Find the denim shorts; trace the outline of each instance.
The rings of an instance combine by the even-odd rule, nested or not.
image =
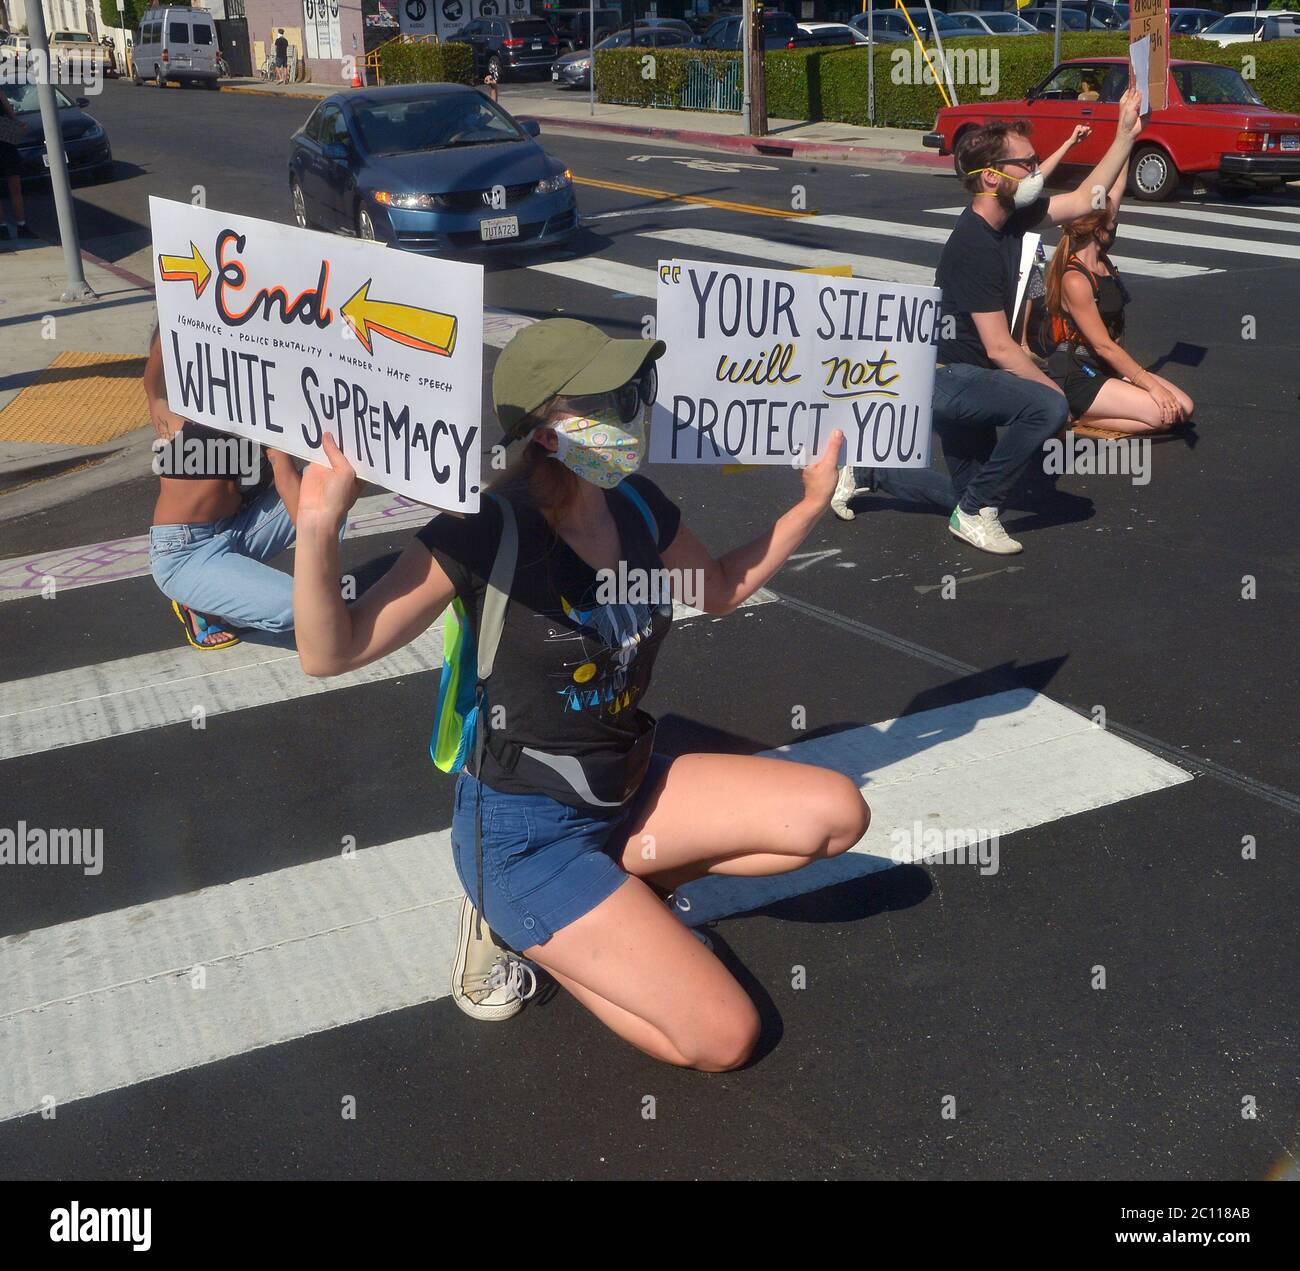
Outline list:
[[[475,849],[476,794],[482,798],[483,918],[500,940],[516,951],[546,943],[554,934],[601,904],[628,876],[621,863],[627,827],[638,815],[658,787],[672,760],[656,753],[638,792],[613,817],[598,817],[540,794],[504,793],[491,788],[462,771],[456,785],[451,838],[456,869],[467,896],[477,904]]]

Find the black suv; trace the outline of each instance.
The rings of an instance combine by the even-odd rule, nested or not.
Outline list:
[[[762,16],[765,49],[774,50],[807,46],[814,43],[808,34],[800,29],[792,16],[785,12],[764,10]],[[703,35],[697,38],[696,46],[715,50],[735,50],[741,48],[741,35],[743,28],[743,16],[734,15],[722,18],[712,23]]]
[[[518,18],[488,17],[474,20],[447,41],[470,44],[473,53],[475,78],[481,78],[485,72],[494,74],[498,81],[503,81],[512,73],[531,71],[547,74],[559,52],[559,41],[552,27],[541,18]]]
[[[562,51],[575,51],[590,47],[589,30],[592,24],[591,11],[587,8],[545,10],[541,16],[551,23],[559,40]],[[622,9],[596,7],[594,18],[595,40],[597,44],[621,28],[623,24]]]

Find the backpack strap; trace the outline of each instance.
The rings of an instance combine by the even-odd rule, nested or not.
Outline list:
[[[502,531],[484,595],[477,646],[477,680],[475,698],[474,776],[480,783],[488,723],[486,713],[486,681],[490,678],[503,631],[506,612],[518,556],[518,525],[514,509],[508,500],[495,495],[490,495],[502,514]],[[476,938],[481,938],[481,923],[484,900],[484,872],[482,842],[481,786],[476,795],[475,818],[476,897],[475,916]]]
[[[491,676],[504,625],[504,620],[518,555],[518,525],[514,510],[508,500],[492,495],[502,514],[502,532],[485,591],[477,644],[478,678],[481,683]]]
[[[622,494],[638,510],[645,521],[657,550],[659,535],[657,520],[642,495],[633,488],[628,481],[624,480],[615,487],[615,491]]]

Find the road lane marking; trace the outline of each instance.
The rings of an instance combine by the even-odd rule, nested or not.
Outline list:
[[[202,707],[207,718],[439,669],[442,661],[442,625],[439,621],[410,644],[365,668],[328,679],[309,678],[300,668],[292,636],[269,637],[255,634],[229,650],[199,658],[186,646],[0,683],[0,761],[178,724],[190,724],[196,707]],[[673,619],[680,622],[702,617],[699,610],[675,602]],[[741,605],[742,609],[773,602],[773,594],[762,588]]]
[[[698,204],[723,210],[784,219],[804,219],[814,216],[812,212],[783,209],[724,200],[698,195],[692,195],[622,183],[575,176],[573,180],[576,184],[613,191],[638,195],[662,201]]]
[[[659,240],[677,245],[803,267],[824,265],[830,262],[849,265],[856,277],[918,285],[933,286],[935,268],[871,256],[864,256],[824,247],[813,247],[772,241],[751,236],[697,228],[683,228],[638,232],[637,237]]]
[[[647,299],[656,299],[658,280],[657,270],[596,257],[588,257],[571,260],[543,262],[527,266],[530,270],[595,286],[607,290]]]
[[[47,1097],[66,1103],[446,997],[462,887],[454,870],[447,829],[2,939],[0,941],[0,1052],[6,1056],[6,1081],[0,1091],[0,1121],[36,1112]],[[861,874],[895,865],[894,831],[970,831],[1006,835],[1189,781],[1191,776],[1029,689],[1014,690],[800,742],[766,754],[830,767],[853,777],[873,807],[873,826],[849,857],[766,879],[711,877],[690,886],[691,921],[697,923],[749,911],[844,879],[846,866]],[[195,987],[195,969],[203,968],[204,987]],[[922,844],[918,861],[937,855]]]
[[[1192,248],[1289,259],[1300,259],[1300,244],[1259,242],[1247,239],[1190,233],[1179,230],[1164,230],[1125,221],[1119,233],[1120,238],[1160,244],[1175,248]],[[1132,258],[1125,259],[1115,255],[1114,260],[1133,273],[1151,272],[1138,267],[1142,265],[1162,266],[1163,262],[1140,262]],[[933,215],[959,216],[964,208],[928,209]],[[1184,270],[1199,273],[1214,273],[1222,270],[1180,266]],[[1152,275],[1174,277],[1187,276],[1184,272]],[[1133,208],[1127,205],[1121,211],[1121,219]],[[1151,209],[1150,214],[1164,215]]]

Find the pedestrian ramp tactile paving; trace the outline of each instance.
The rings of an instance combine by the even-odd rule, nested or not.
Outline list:
[[[148,407],[142,384],[145,359],[134,355],[63,352],[0,412],[0,440],[40,444],[86,446],[106,442],[149,423]]]

